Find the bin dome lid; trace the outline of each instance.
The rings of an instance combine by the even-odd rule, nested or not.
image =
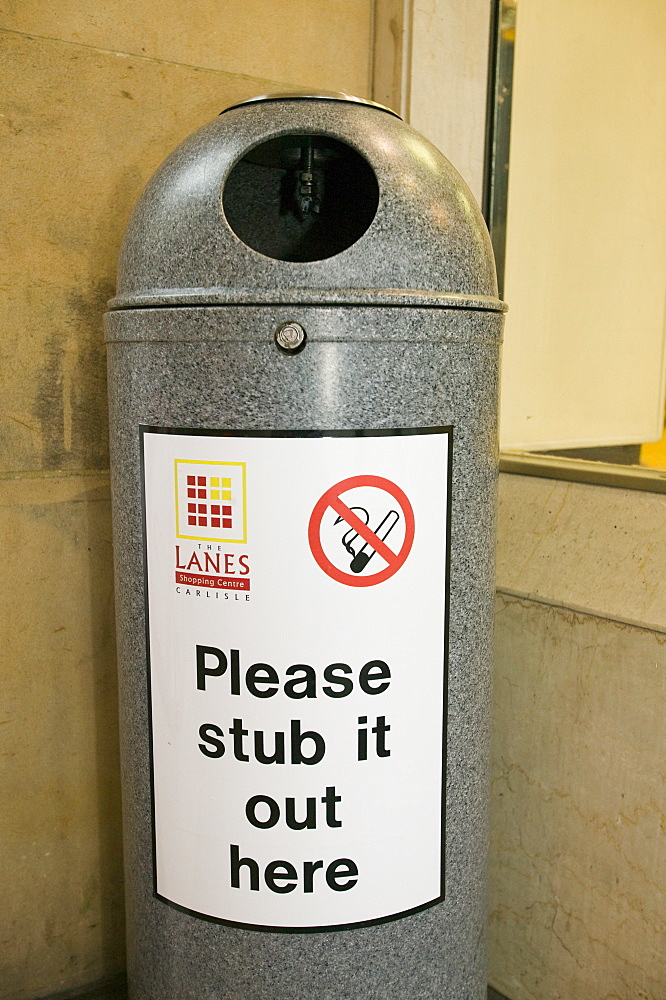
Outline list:
[[[318,101],[322,100],[365,105],[376,108],[402,119],[398,113],[383,105],[365,98],[361,98],[344,92],[337,92],[322,90],[315,92],[304,90],[288,91],[254,96],[229,106],[222,110],[221,114],[239,107],[263,102],[286,101]]]
[[[225,110],[219,117],[187,138],[156,171],[139,199],[127,228],[121,250],[116,298],[108,304],[111,309],[200,304],[324,303],[411,304],[501,310],[492,250],[486,226],[472,194],[454,168],[434,146],[389,109],[345,94],[296,93],[256,97]],[[289,171],[296,172],[300,191],[319,187],[324,205],[328,196],[344,199],[339,227],[334,205],[326,224],[334,230],[361,224],[364,231],[339,251],[340,232],[335,232],[325,257],[288,259],[252,247],[252,224],[264,229],[283,225],[284,206],[270,205],[266,198],[282,198]],[[313,142],[316,156],[307,162],[291,162],[294,143],[306,147]],[[247,199],[251,217],[244,230],[234,222],[235,204]],[[363,177],[365,186],[357,198],[354,185]],[[374,183],[376,210],[367,204]],[[263,150],[278,158],[272,167]],[[344,185],[339,184],[336,172],[344,174]]]

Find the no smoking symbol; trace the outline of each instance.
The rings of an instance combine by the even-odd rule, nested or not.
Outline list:
[[[402,567],[410,552],[414,537],[414,516],[411,504],[404,492],[393,482],[382,477],[367,475],[353,477],[340,481],[325,492],[314,507],[309,523],[308,535],[311,551],[320,568],[335,581],[349,586],[364,587],[376,585],[390,578]]]

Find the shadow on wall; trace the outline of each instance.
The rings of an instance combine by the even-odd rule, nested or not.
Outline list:
[[[101,967],[107,969],[117,969],[124,957],[124,907],[118,713],[113,576],[113,559],[109,501],[86,504],[90,544],[88,548],[90,582],[89,607],[91,635],[93,650],[94,692],[93,699],[96,737],[95,756],[99,857]]]

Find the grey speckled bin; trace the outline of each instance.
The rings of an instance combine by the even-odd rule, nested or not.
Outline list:
[[[480,212],[458,174],[433,146],[386,109],[333,96],[263,99],[233,108],[186,140],[156,172],[135,209],[122,248],[117,293],[104,320],[108,345],[121,705],[130,997],[135,1000],[480,1000],[486,995],[485,958],[488,734],[492,621],[498,361],[504,306],[498,299],[492,251]],[[287,934],[253,930],[211,922],[173,908],[154,896],[139,439],[139,425],[237,430],[342,430],[452,426],[454,437],[452,494],[446,817],[446,895],[443,902],[396,921],[345,930]],[[273,185],[256,181],[269,166],[252,162],[232,177],[235,187],[227,206],[225,185],[236,164],[253,149],[277,137],[268,155],[289,160],[288,136],[317,135],[324,150],[313,169],[339,153],[338,142],[362,155],[377,180],[379,200],[374,214],[372,176],[361,193],[354,193],[354,154],[349,168],[353,211],[346,214],[347,237],[321,224],[323,242],[304,237],[294,255],[292,233],[309,228],[274,212],[284,170]],[[284,323],[297,322],[308,332],[306,349],[289,355],[276,347],[275,330]],[[244,236],[256,226],[259,252],[234,234],[227,217]],[[284,229],[284,242],[270,245],[272,220]],[[249,198],[254,216],[244,223],[242,206]]]

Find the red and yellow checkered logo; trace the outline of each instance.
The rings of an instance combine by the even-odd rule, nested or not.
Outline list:
[[[177,537],[205,541],[245,542],[247,538],[246,511],[246,463],[202,462],[187,460],[175,460],[176,516]]]

